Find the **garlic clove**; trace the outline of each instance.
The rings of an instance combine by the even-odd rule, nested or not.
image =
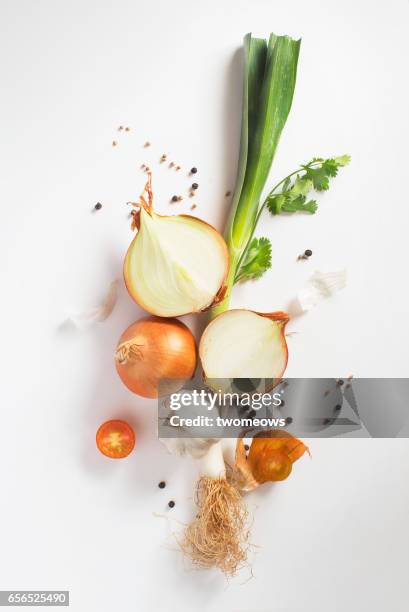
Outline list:
[[[68,321],[72,323],[77,328],[80,330],[84,330],[90,327],[96,323],[104,322],[112,313],[116,304],[118,295],[118,280],[114,280],[110,285],[105,297],[99,306],[77,313],[73,313],[68,317]]]
[[[297,300],[302,312],[306,312],[310,310],[314,307],[321,301],[331,296],[345,287],[347,282],[347,274],[345,269],[339,271],[324,273],[316,270],[307,283],[297,294]]]
[[[165,445],[169,453],[179,456],[189,456],[196,459],[202,458],[206,456],[212,446],[220,441],[218,438],[186,438],[180,437],[178,438],[159,438],[161,442]]]

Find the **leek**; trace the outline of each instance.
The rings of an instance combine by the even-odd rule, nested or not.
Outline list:
[[[211,312],[212,317],[228,309],[231,293],[239,264],[253,235],[259,212],[261,195],[268,177],[279,139],[291,107],[295,85],[300,42],[285,36],[270,35],[268,45],[264,39],[253,38],[250,33],[244,37],[244,79],[242,121],[239,165],[231,212],[225,231],[225,237],[228,245],[230,258],[230,268],[226,283],[227,287],[225,297]]]

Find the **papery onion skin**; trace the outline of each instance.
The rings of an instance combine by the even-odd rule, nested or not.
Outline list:
[[[260,483],[253,474],[250,468],[246,452],[244,443],[242,438],[237,439],[235,457],[235,465],[231,467],[231,479],[241,491],[251,491],[258,487]]]
[[[193,376],[196,367],[197,357],[195,342],[193,335],[186,325],[175,319],[165,319],[153,316],[149,316],[141,319],[128,327],[119,340],[115,356],[116,369],[123,383],[134,393],[146,398],[155,398],[181,389],[184,383]]]

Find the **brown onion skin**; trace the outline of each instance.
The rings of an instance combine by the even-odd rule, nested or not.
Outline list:
[[[162,395],[179,390],[183,387],[184,382],[192,377],[196,368],[197,356],[195,341],[192,333],[186,325],[174,318],[162,318],[154,316],[149,316],[139,320],[128,327],[119,339],[115,360],[116,368],[121,379],[127,388],[136,394],[146,398],[157,398],[159,393],[159,384],[161,380],[166,379],[171,381]],[[129,357],[121,364],[118,354],[118,347],[124,343],[131,343],[135,348],[134,355]]]

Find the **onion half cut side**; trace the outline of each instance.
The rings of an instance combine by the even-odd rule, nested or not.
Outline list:
[[[234,309],[225,312],[216,317],[207,327],[202,336],[199,347],[199,354],[206,381],[213,381],[222,384],[222,379],[273,379],[272,387],[281,378],[286,368],[288,359],[288,352],[284,330],[289,318],[285,312],[262,313],[241,309]]]
[[[141,196],[140,210],[134,217],[138,231],[127,252],[124,264],[124,277],[126,286],[132,298],[149,313],[164,317],[173,317],[205,310],[222,298],[229,265],[228,249],[222,236],[210,225],[195,217],[187,215],[161,216],[155,213],[152,208],[152,193],[149,179],[146,189],[149,196],[148,202]]]

